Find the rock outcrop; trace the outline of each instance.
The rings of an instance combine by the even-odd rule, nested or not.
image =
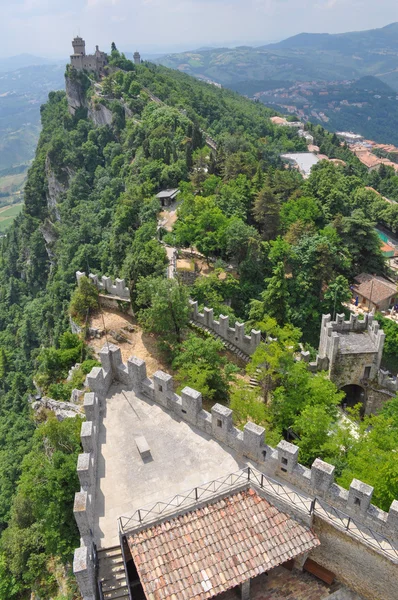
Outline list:
[[[61,182],[52,169],[50,159],[47,155],[45,165],[45,169],[47,184],[47,190],[46,195],[47,205],[50,216],[53,220],[60,221],[60,216],[58,206],[61,195],[66,193],[69,181],[72,175],[72,172],[65,172],[65,183]]]
[[[94,122],[96,126],[103,126],[108,125],[109,127],[112,123],[113,117],[112,111],[102,104],[98,103],[94,104],[90,103],[88,107],[88,115],[90,119]]]
[[[86,99],[81,85],[79,81],[70,79],[67,75],[65,78],[65,86],[68,105],[68,109],[70,114],[74,115],[79,108],[86,107]]]
[[[58,421],[62,421],[67,418],[73,418],[78,415],[84,419],[84,413],[81,406],[73,402],[68,402],[58,401],[51,399],[47,397],[43,397],[43,398],[32,403],[32,408],[36,413],[43,409],[51,410],[55,415]],[[73,390],[72,394],[76,391],[81,393],[78,395],[83,395],[83,392],[80,392],[80,390]],[[75,398],[77,395],[75,393]]]

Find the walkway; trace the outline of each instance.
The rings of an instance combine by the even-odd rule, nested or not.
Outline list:
[[[95,518],[94,535],[99,548],[108,548],[118,545],[118,517],[130,516],[138,509],[148,504],[166,500],[172,496],[243,468],[249,463],[211,437],[172,415],[148,399],[141,399],[132,391],[126,390],[122,384],[112,385],[105,401],[101,401],[101,417],[99,427],[98,469],[96,483]],[[136,438],[144,436],[150,448],[150,458],[141,458],[136,443]]]

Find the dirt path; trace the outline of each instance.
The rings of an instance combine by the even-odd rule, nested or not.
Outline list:
[[[104,309],[103,316],[99,313],[91,318],[90,327],[97,328],[100,330],[104,330],[104,321],[109,343],[113,343],[120,347],[122,355],[123,362],[126,362],[132,355],[142,359],[146,362],[148,376],[152,376],[157,370],[163,370],[172,374],[170,367],[164,363],[162,356],[159,352],[156,338],[150,334],[145,333],[134,318],[111,309]],[[89,341],[89,344],[97,354],[106,343],[106,336],[104,335],[100,338],[94,338]]]

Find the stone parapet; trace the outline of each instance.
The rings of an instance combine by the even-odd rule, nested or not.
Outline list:
[[[380,369],[378,373],[378,383],[382,389],[384,388],[391,392],[396,393],[398,390],[398,380],[397,376],[392,377],[389,372],[384,370]]]
[[[112,372],[111,379],[116,379],[140,394],[157,403],[179,418],[185,420],[232,449],[243,457],[248,457],[256,463],[257,468],[265,474],[279,479],[345,513],[380,534],[398,541],[398,501],[392,504],[390,513],[386,513],[371,504],[373,487],[354,479],[348,491],[334,482],[335,467],[317,458],[310,469],[298,463],[299,447],[282,440],[275,449],[266,444],[266,433],[264,428],[252,423],[247,423],[242,431],[233,426],[233,412],[228,408],[219,404],[214,405],[210,413],[203,409],[201,393],[187,387],[183,389],[180,396],[175,394],[172,376],[158,370],[151,379],[147,377],[145,362],[135,357],[128,359],[126,366],[122,361],[119,348],[114,345],[106,345],[100,353],[102,369],[106,373]],[[83,453],[79,462],[79,476],[86,487],[91,483],[88,471],[90,467],[87,456]],[[84,403],[86,414],[95,415],[95,395],[86,394]],[[84,450],[90,450],[90,432],[95,431],[92,426],[86,424],[82,429]],[[100,376],[95,372],[90,379],[97,380]]]
[[[356,540],[363,544],[369,544],[367,537],[381,535],[393,544],[398,544],[398,501],[394,500],[388,513],[371,504],[373,487],[354,479],[348,491],[334,482],[335,467],[317,458],[310,469],[298,463],[299,447],[282,440],[275,449],[266,444],[265,428],[248,422],[241,431],[233,425],[233,411],[220,404],[213,405],[211,413],[203,409],[201,393],[188,387],[183,389],[180,396],[174,393],[173,376],[158,370],[151,379],[147,377],[145,362],[132,356],[124,365],[119,347],[107,343],[100,352],[101,367],[94,367],[86,379],[93,391],[84,395],[84,409],[87,421],[82,423],[81,436],[83,451],[78,458],[77,471],[81,488],[75,495],[74,515],[80,533],[81,545],[75,552],[73,568],[83,600],[94,600],[96,596],[96,582],[93,549],[94,509],[97,465],[99,418],[99,396],[105,397],[113,380],[119,381],[139,395],[146,397],[162,406],[178,418],[184,420],[233,450],[241,457],[246,457],[253,461],[259,471],[270,478],[270,485],[287,486],[291,491],[280,496],[279,501],[283,509],[294,514],[298,511],[292,497],[303,492],[311,499],[316,499],[316,515],[329,521],[339,519],[338,527],[346,526],[344,514],[351,518],[357,527],[362,528],[365,534],[357,535]],[[347,535],[353,535],[351,528]]]
[[[118,298],[122,300],[130,301],[130,289],[126,286],[125,279],[121,279],[117,278],[113,283],[111,278],[106,276],[102,276],[100,281],[99,276],[91,273],[88,276],[91,281],[97,288],[101,292],[105,293]],[[85,272],[76,271],[76,278],[78,283],[81,277],[86,276]]]
[[[244,353],[249,356],[253,354],[261,341],[261,331],[252,329],[250,336],[245,334],[245,327],[244,323],[235,323],[235,327],[229,327],[229,316],[220,315],[218,320],[214,319],[213,309],[205,307],[203,313],[199,312],[197,301],[190,300],[191,317],[192,321],[209,329],[226,341],[232,344]]]
[[[96,592],[97,588],[93,555],[88,546],[81,546],[75,550],[73,564],[73,571],[77,581],[83,600],[97,600],[97,594]]]
[[[81,424],[81,441],[84,452],[78,456],[77,469],[80,485],[80,491],[75,493],[73,512],[79,530],[81,546],[75,551],[73,568],[83,600],[95,600],[97,587],[93,554],[94,507],[97,470],[99,417],[99,400],[97,395],[93,392],[85,394],[83,406],[87,420]],[[100,389],[104,394],[108,387],[104,383],[110,384],[113,377],[112,371],[109,367],[106,373],[104,369],[96,368],[91,371],[89,381],[97,388],[99,379],[104,387]]]

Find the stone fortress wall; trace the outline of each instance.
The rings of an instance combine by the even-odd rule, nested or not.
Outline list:
[[[388,372],[380,368],[384,345],[385,335],[372,314],[367,314],[362,321],[358,319],[357,315],[351,314],[349,320],[344,320],[344,314],[337,316],[333,322],[330,315],[324,315],[322,319],[319,349],[315,361],[310,362],[310,354],[306,350],[300,353],[301,360],[306,361],[311,372],[328,371],[330,378],[339,388],[350,384],[363,385],[364,373],[364,365],[371,366],[368,381],[376,383],[378,389],[373,391],[373,395],[381,394],[381,403],[387,399],[398,391],[398,378],[390,376]],[[192,321],[200,326],[210,330],[227,342],[235,346],[249,357],[253,354],[261,341],[261,332],[253,329],[250,335],[245,335],[245,323],[236,323],[234,328],[229,326],[229,317],[220,315],[218,320],[214,319],[213,309],[205,307],[202,313],[198,311],[198,305],[196,301],[190,300],[191,316]],[[357,351],[352,353],[342,351],[343,336],[350,333],[355,333],[367,335],[374,346],[372,350],[361,353]],[[368,408],[374,407],[370,412],[380,407],[380,402],[377,400],[368,402]]]
[[[100,282],[98,275],[90,273],[88,277],[91,281],[97,288],[101,292],[116,297],[121,300],[130,301],[130,289],[126,286],[125,279],[121,279],[117,278],[113,284],[111,277],[102,276]],[[83,277],[87,274],[84,272],[77,271],[76,274],[77,283]]]
[[[74,513],[81,537],[81,546],[74,553],[74,572],[85,600],[94,600],[96,590],[93,529],[98,443],[99,413],[99,400],[105,397],[113,381],[121,382],[128,388],[156,403],[233,450],[239,455],[252,460],[265,477],[273,477],[316,500],[321,509],[315,513],[317,519],[331,523],[330,514],[342,515],[342,520],[328,528],[328,544],[333,547],[332,531],[337,528],[340,538],[343,530],[345,538],[338,543],[346,551],[353,544],[373,558],[374,565],[383,572],[398,563],[398,501],[394,500],[388,513],[371,504],[373,487],[354,479],[347,491],[334,482],[335,467],[317,458],[310,469],[299,464],[298,459],[299,447],[282,440],[275,449],[266,444],[264,428],[248,422],[242,431],[234,427],[232,410],[219,404],[214,405],[210,413],[202,408],[202,395],[189,387],[183,389],[180,396],[174,393],[173,377],[161,371],[157,371],[152,379],[147,377],[145,361],[135,357],[130,358],[125,365],[122,361],[120,348],[110,344],[104,346],[100,353],[101,367],[94,367],[85,381],[92,391],[84,396],[84,408],[87,421],[82,424],[81,437],[84,452],[78,456],[77,471],[81,488],[75,495]],[[382,547],[392,549],[392,556],[379,552],[372,543],[379,535]],[[357,590],[364,580],[364,573],[352,574],[353,580],[358,580]],[[287,500],[284,507],[285,512],[296,512]],[[348,522],[347,531],[340,526],[343,521]],[[348,531],[351,519],[355,526]]]
[[[253,354],[261,341],[261,332],[253,329],[250,335],[245,335],[245,324],[236,322],[233,328],[229,326],[229,316],[220,315],[218,320],[214,320],[214,312],[212,308],[205,307],[202,314],[198,310],[198,302],[190,300],[191,316],[192,321],[199,325],[209,329],[222,338],[227,342],[231,343],[248,356]]]
[[[324,315],[322,318],[319,349],[318,354],[321,361],[327,358],[328,362],[328,367],[330,371],[334,371],[334,366],[342,349],[343,336],[351,333],[367,335],[374,346],[371,368],[369,379],[376,378],[379,370],[382,357],[385,338],[385,333],[381,330],[378,322],[374,320],[373,314],[366,314],[364,320],[359,320],[357,315],[351,314],[348,321],[344,321],[344,314],[337,316],[335,321],[332,321],[330,315]]]
[[[85,41],[77,35],[72,42],[73,52],[71,56],[71,65],[79,71],[84,70],[92,71],[98,73],[100,73],[107,64],[108,60],[105,52],[100,51],[98,45],[96,47],[95,54],[86,54],[85,45]]]
[[[375,412],[390,397],[398,391],[398,378],[390,376],[389,372],[380,368],[385,338],[385,334],[372,314],[366,314],[364,320],[359,320],[357,315],[351,314],[349,320],[344,320],[344,314],[337,316],[333,322],[330,315],[322,315],[319,350],[315,362],[310,362],[310,353],[306,351],[300,352],[300,359],[306,361],[311,372],[328,371],[330,379],[339,387],[352,384],[364,386],[364,366],[371,366],[367,380],[375,384],[367,392],[366,413]],[[234,327],[229,327],[229,317],[221,315],[215,320],[213,308],[204,307],[203,312],[199,312],[197,301],[190,300],[191,320],[199,326],[211,331],[228,343],[239,349],[248,359],[255,351],[262,340],[260,331],[252,329],[250,335],[245,334],[245,324],[236,322]],[[111,300],[130,301],[130,290],[123,279],[116,279],[114,283],[110,277],[102,276],[100,281],[98,275],[90,273],[89,278],[101,293],[101,304],[114,308],[116,303]],[[349,353],[342,351],[343,336],[350,333],[363,334],[368,337],[374,346],[371,351]],[[76,271],[77,282],[86,272]]]
[[[374,314],[365,314],[364,320],[359,320],[357,315],[351,314],[349,320],[345,321],[343,315],[337,315],[336,320],[332,321],[330,315],[324,315],[322,319],[319,349],[315,362],[309,362],[309,368],[313,371],[328,370],[330,379],[340,388],[346,385],[358,385],[367,388],[367,413],[376,411],[382,404],[386,400],[398,391],[398,377],[391,377],[388,372],[380,368],[385,340],[385,334],[378,323],[374,318]],[[358,347],[351,352],[343,348],[345,338],[350,334],[358,334]],[[369,373],[365,376],[365,367],[369,367]],[[355,335],[350,338],[355,339]]]

